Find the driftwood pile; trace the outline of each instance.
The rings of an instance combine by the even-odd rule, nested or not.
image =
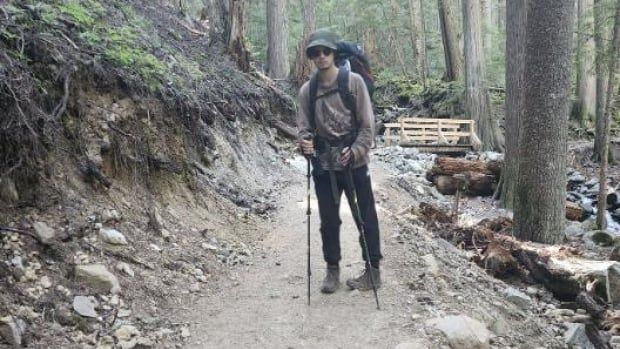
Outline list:
[[[520,241],[511,236],[513,222],[508,218],[486,219],[471,227],[462,227],[454,224],[452,215],[429,203],[421,203],[419,211],[422,221],[442,238],[463,249],[473,251],[472,260],[494,277],[505,279],[520,280],[528,284],[541,284],[568,308],[585,309],[590,316],[589,326],[593,327],[589,336],[592,343],[604,343],[603,348],[607,348],[607,340],[599,336],[620,335],[620,279],[620,263],[611,259],[606,261],[596,261],[580,258],[580,252],[573,247],[557,245],[545,245]],[[599,329],[605,331],[600,334]]]
[[[490,161],[470,160],[447,157],[438,157],[434,166],[427,173],[426,178],[436,186],[439,192],[445,195],[463,194],[469,196],[491,196],[495,193],[500,177],[503,162],[499,161]],[[567,201],[566,206],[566,218],[573,221],[582,221],[588,218],[591,214],[578,204],[573,202]]]

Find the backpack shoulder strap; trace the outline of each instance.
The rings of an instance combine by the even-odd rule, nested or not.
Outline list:
[[[354,127],[356,131],[358,127],[357,122],[355,98],[351,91],[349,86],[350,78],[350,71],[345,67],[340,67],[337,78],[338,84],[338,90],[341,98],[346,108],[350,110],[352,114],[353,122]]]
[[[315,107],[317,98],[318,88],[318,73],[315,72],[310,78],[309,87],[309,109],[310,113],[309,118],[309,122],[312,129],[314,131],[316,127],[315,124],[315,112],[316,108]]]

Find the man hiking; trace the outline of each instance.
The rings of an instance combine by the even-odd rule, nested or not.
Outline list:
[[[340,287],[340,274],[339,263],[341,259],[339,204],[343,191],[347,197],[355,219],[361,215],[361,224],[356,220],[360,229],[360,242],[363,258],[366,262],[366,268],[359,277],[348,279],[346,283],[351,289],[370,290],[381,286],[379,263],[382,258],[380,247],[380,235],[369,169],[369,152],[373,139],[374,116],[368,91],[363,78],[359,75],[335,64],[338,37],[335,33],[322,29],[311,34],[306,50],[306,55],[316,65],[317,71],[310,80],[301,87],[299,94],[299,105],[297,119],[299,148],[304,155],[312,159],[313,170],[312,175],[314,181],[321,223],[320,228],[324,260],[327,264],[327,273],[321,287],[322,293],[333,293]]]

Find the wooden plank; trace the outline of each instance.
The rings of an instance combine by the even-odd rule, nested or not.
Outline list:
[[[432,131],[422,130],[405,130],[404,133],[409,136],[422,135],[429,135],[438,136],[439,134],[436,130]],[[468,132],[443,132],[441,133],[445,136],[464,137],[470,137],[472,133]]]
[[[436,123],[439,121],[446,124],[461,124],[468,125],[473,123],[473,120],[450,119],[444,119],[424,118],[401,118],[400,120],[403,122],[409,123],[413,123],[417,122],[422,123]]]

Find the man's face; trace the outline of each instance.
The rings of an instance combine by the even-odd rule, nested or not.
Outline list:
[[[316,46],[308,49],[308,56],[314,63],[319,70],[323,70],[328,69],[334,64],[334,53],[332,49],[327,47],[321,46]]]

